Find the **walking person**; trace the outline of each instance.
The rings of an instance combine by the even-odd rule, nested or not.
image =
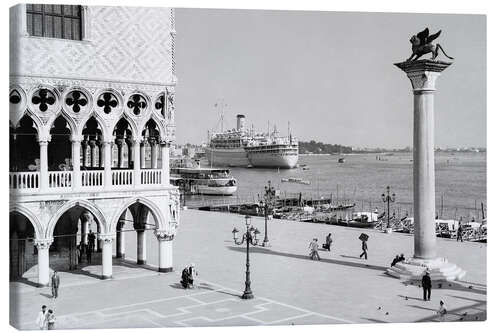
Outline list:
[[[438,310],[437,309],[437,313],[439,316],[439,321],[445,321],[445,316],[447,313],[447,309],[445,305],[443,300],[440,300],[440,306]]]
[[[329,251],[331,251],[331,245],[333,241],[332,239],[332,235],[330,232],[326,238],[325,243],[323,246],[323,248]]]
[[[360,255],[359,257],[362,258],[364,255],[365,260],[367,260],[367,252],[368,248],[366,240],[362,240],[362,251],[363,251]]]
[[[86,251],[86,256],[88,265],[89,264],[91,264],[92,258],[92,248],[90,242],[87,246]]]
[[[37,317],[36,322],[40,330],[46,330],[47,328],[47,318],[48,312],[47,314],[47,309],[46,305],[42,305],[41,311],[39,312]]]
[[[92,230],[90,230],[88,237],[89,248],[90,248],[92,252],[94,251],[95,247],[95,243],[96,237]]]
[[[77,265],[81,263],[81,254],[80,245],[77,245],[76,247],[75,256],[76,254]]]
[[[317,260],[321,260],[318,252],[319,246],[317,242],[319,240],[316,238],[314,238],[312,242],[309,245],[310,253],[310,257],[313,261],[316,257]]]
[[[47,329],[50,330],[54,330],[55,328],[55,324],[56,318],[53,310],[51,309],[48,310],[47,321]]]
[[[460,221],[459,224],[457,231],[457,243],[460,240],[462,243],[463,241],[462,231],[463,232],[462,226]]]
[[[424,301],[430,301],[431,295],[432,282],[428,271],[426,271],[422,278],[423,297]]]
[[[51,278],[51,282],[52,296],[53,298],[57,298],[58,296],[58,290],[60,283],[60,279],[57,273],[58,272],[54,270],[53,274]]]

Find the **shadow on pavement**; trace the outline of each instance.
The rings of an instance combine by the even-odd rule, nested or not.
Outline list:
[[[41,293],[40,294],[40,295],[45,297],[51,299],[53,298],[51,294]]]
[[[371,318],[362,317],[359,319],[362,319],[370,321],[376,323],[390,323],[387,321],[385,321],[377,319]]]
[[[413,300],[422,301],[424,300],[421,298],[412,297],[410,296],[398,295],[399,297],[407,299],[406,298],[409,300]]]
[[[386,267],[368,264],[362,263],[358,263],[327,258],[323,258],[319,261],[334,264],[346,266],[360,268],[376,270],[383,272],[386,272]],[[288,257],[298,259],[311,260],[309,256],[282,252],[256,247],[250,248],[250,252],[255,253],[259,253],[273,255]],[[242,247],[232,246],[228,246],[227,248],[234,251],[241,252],[246,252],[246,248]]]

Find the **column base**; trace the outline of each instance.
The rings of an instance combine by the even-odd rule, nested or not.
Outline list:
[[[101,280],[107,280],[112,279],[112,276],[106,276],[102,275],[101,278]]]
[[[167,267],[169,268],[159,268],[158,271],[162,273],[166,273],[174,271],[173,270],[173,268],[171,267]]]
[[[115,257],[116,258],[125,258],[125,254],[123,253],[117,253]]]
[[[137,260],[137,265],[145,265],[146,264],[146,260],[138,259]]]
[[[420,280],[427,270],[428,270],[432,281],[450,281],[461,280],[466,275],[466,271],[452,263],[449,263],[446,258],[424,259],[412,258],[402,262],[398,263],[394,266],[387,269],[387,274],[400,279],[409,280]]]
[[[252,292],[252,291],[247,292],[246,290],[243,295],[240,297],[243,299],[253,299],[254,297],[253,293]]]
[[[51,286],[50,285],[50,283],[43,284],[41,283],[37,283],[37,288],[42,288]]]

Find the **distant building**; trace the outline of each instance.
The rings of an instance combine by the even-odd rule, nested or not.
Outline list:
[[[175,31],[174,10],[169,8],[97,7],[90,6],[22,4],[10,9],[10,175],[10,272],[13,279],[20,277],[34,265],[38,265],[38,284],[48,285],[50,269],[76,269],[75,249],[78,244],[88,244],[89,229],[97,233],[96,251],[102,255],[102,278],[110,278],[112,274],[113,241],[116,243],[116,257],[122,257],[124,250],[123,227],[127,224],[137,232],[137,260],[139,264],[146,262],[146,241],[145,229],[153,229],[159,246],[159,272],[172,271],[172,244],[179,221],[179,193],[169,182],[169,149],[175,133]]]

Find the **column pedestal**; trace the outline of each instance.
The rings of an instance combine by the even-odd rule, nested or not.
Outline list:
[[[452,64],[448,62],[429,60],[418,60],[394,64],[406,73],[411,82],[414,96],[413,170],[414,226],[414,256],[405,262],[401,262],[388,269],[388,274],[402,279],[420,279],[425,271],[429,271],[432,280],[445,280],[449,281],[463,278],[466,272],[444,258],[437,257],[435,226],[435,182],[434,159],[434,101],[435,83],[441,72]]]
[[[119,225],[119,230],[117,230],[116,249],[116,258],[125,258],[125,233],[122,231],[123,227],[123,223],[119,222],[120,226]]]

